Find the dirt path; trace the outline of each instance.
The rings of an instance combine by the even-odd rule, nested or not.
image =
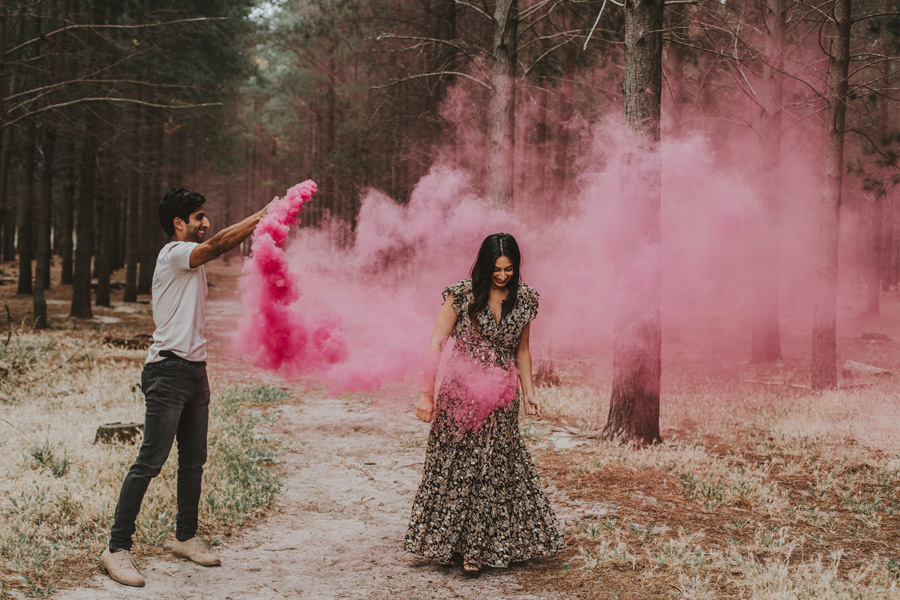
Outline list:
[[[274,408],[281,417],[268,433],[286,441],[292,447],[283,453],[281,466],[285,489],[274,510],[261,524],[234,532],[218,550],[223,561],[222,567],[205,568],[169,556],[141,561],[147,584],[145,588],[126,588],[98,572],[89,587],[62,591],[55,596],[63,600],[136,599],[363,599],[420,600],[466,598],[522,600],[563,598],[526,580],[529,564],[502,570],[488,570],[475,579],[465,577],[458,569],[439,566],[404,552],[402,546],[413,496],[421,477],[426,426],[416,421],[412,410],[390,410],[366,400],[316,398],[300,396],[296,403]],[[213,331],[220,331],[240,307],[222,299],[211,305]],[[219,376],[240,364],[221,355],[224,339],[213,339],[210,346],[218,348],[211,361],[211,375]]]
[[[57,597],[69,600],[117,598],[166,599],[232,598],[391,599],[395,600],[469,598],[514,599],[557,598],[546,591],[523,589],[520,574],[526,567],[488,571],[475,580],[464,577],[457,569],[438,566],[405,553],[402,548],[409,510],[421,473],[423,446],[412,446],[410,440],[423,438],[423,428],[406,414],[392,419],[381,409],[346,400],[312,399],[277,409],[282,416],[273,433],[291,441],[295,449],[284,454],[285,490],[274,513],[259,526],[233,534],[219,550],[224,566],[207,569],[173,557],[146,561],[141,566],[148,583],[144,589],[128,589],[99,574],[93,583],[98,587],[61,592]]]

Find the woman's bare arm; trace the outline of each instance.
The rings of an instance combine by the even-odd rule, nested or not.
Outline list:
[[[453,295],[448,295],[443,305],[438,317],[426,358],[423,391],[416,412],[418,418],[425,422],[431,422],[434,415],[434,402],[435,382],[441,353],[456,323],[457,316],[453,306],[454,299]]]
[[[524,405],[526,414],[535,415],[540,419],[542,414],[540,405],[535,398],[532,371],[532,363],[529,344],[530,323],[523,329],[517,350],[516,361],[523,393],[524,397]]]

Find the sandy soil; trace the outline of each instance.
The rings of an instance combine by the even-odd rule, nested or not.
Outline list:
[[[281,418],[267,433],[289,443],[279,466],[285,488],[272,513],[255,525],[237,530],[217,549],[224,565],[208,569],[170,556],[142,559],[140,566],[148,582],[144,588],[126,588],[99,571],[85,587],[60,591],[55,597],[65,600],[134,599],[356,599],[430,600],[457,598],[481,598],[519,600],[560,598],[546,572],[555,568],[545,561],[533,561],[502,570],[487,570],[476,578],[466,577],[459,568],[444,567],[404,552],[402,546],[412,500],[421,477],[427,426],[416,421],[411,402],[392,402],[390,407],[371,397],[333,399],[304,394],[298,389],[294,403],[274,408]],[[253,371],[226,353],[227,337],[240,308],[226,285],[210,291],[209,314],[211,378],[248,382],[274,381]],[[549,490],[555,506],[559,504],[560,492]],[[535,569],[545,572],[536,582]]]
[[[129,589],[98,573],[91,587],[62,591],[57,598],[71,600],[118,598],[163,599],[322,598],[411,599],[490,598],[527,599],[560,597],[547,590],[526,589],[521,576],[528,564],[506,570],[488,570],[475,580],[462,575],[458,569],[439,566],[406,553],[402,549],[409,508],[421,474],[424,446],[404,447],[404,440],[423,438],[424,427],[407,414],[392,420],[383,410],[351,400],[311,399],[277,409],[282,416],[274,432],[293,443],[294,449],[284,454],[285,489],[274,514],[258,525],[230,536],[219,550],[224,565],[208,569],[173,557],[147,560],[140,566],[148,582],[143,589]]]

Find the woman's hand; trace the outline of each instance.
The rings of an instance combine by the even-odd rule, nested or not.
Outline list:
[[[432,395],[423,392],[416,409],[416,416],[422,421],[427,423],[432,421],[434,413],[434,403]]]
[[[538,419],[542,418],[541,406],[540,405],[533,395],[526,395],[524,398],[525,415],[536,415]]]

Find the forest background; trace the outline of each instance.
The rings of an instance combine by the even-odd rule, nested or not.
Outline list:
[[[155,204],[169,185],[199,189],[214,201],[218,227],[243,217],[297,181],[313,177],[322,190],[303,214],[304,227],[346,222],[331,243],[352,245],[363,199],[375,189],[402,205],[431,168],[450,165],[467,173],[473,192],[539,229],[590,211],[585,206],[610,204],[614,194],[592,187],[592,176],[620,160],[625,143],[601,125],[621,119],[625,76],[625,12],[612,2],[550,0],[486,3],[434,0],[411,2],[340,0],[297,2],[111,2],[80,0],[13,2],[0,2],[0,91],[0,259],[17,262],[17,294],[34,294],[34,327],[47,326],[44,288],[72,284],[71,317],[90,318],[92,305],[109,306],[110,273],[123,267],[126,303],[149,290],[156,255],[164,240],[156,224]],[[727,257],[731,264],[704,265],[703,277],[753,295],[752,359],[760,363],[780,358],[779,305],[795,302],[811,313],[818,251],[828,114],[834,2],[672,2],[665,8],[663,58],[659,69],[663,140],[705,139],[702,160],[711,162],[717,178],[735,182],[732,216],[713,205],[686,201],[684,189],[662,202],[679,210],[678,224],[662,223],[668,253],[686,237],[701,238],[685,251]],[[853,2],[849,86],[838,102],[849,109],[839,181],[841,272],[844,281],[868,285],[866,313],[879,313],[879,289],[887,290],[900,278],[900,237],[892,198],[900,149],[894,96],[898,25],[895,2]],[[692,232],[686,223],[710,213],[742,221],[733,231]],[[677,315],[690,291],[663,288],[663,313]],[[382,248],[381,262],[402,262],[410,248]],[[60,281],[51,283],[48,266],[55,256],[61,263]],[[690,164],[687,175],[703,182],[710,173]],[[816,387],[835,385],[833,370]]]
[[[892,298],[900,277],[900,232],[895,198],[900,152],[896,97],[898,4],[889,0],[632,2],[560,0],[186,1],[0,0],[0,282],[21,300],[8,320],[0,403],[60,410],[55,399],[78,395],[86,414],[114,412],[130,383],[123,369],[94,359],[116,351],[98,340],[45,342],[40,330],[83,326],[122,283],[122,303],[146,302],[157,252],[163,243],[155,208],[168,185],[203,191],[220,227],[251,213],[296,182],[313,177],[321,190],[304,210],[295,255],[308,290],[340,280],[327,261],[346,257],[375,281],[396,283],[412,274],[431,298],[440,278],[417,268],[444,257],[458,270],[467,266],[483,227],[510,222],[526,245],[527,279],[543,292],[536,337],[556,344],[536,351],[541,396],[550,417],[578,419],[577,436],[600,436],[598,386],[568,390],[568,371],[551,367],[553,356],[603,362],[614,342],[615,365],[612,380],[631,391],[622,406],[651,406],[631,431],[611,417],[602,435],[658,443],[661,343],[670,349],[666,404],[669,443],[646,449],[605,444],[569,453],[541,453],[544,477],[597,510],[566,530],[578,545],[549,570],[582,566],[593,586],[640,570],[665,598],[674,584],[684,597],[737,597],[834,591],[833,597],[896,597],[900,471],[889,381],[861,391],[842,390],[796,398],[796,389],[837,387],[836,318],[857,338],[896,323]],[[27,458],[12,467],[1,554],[23,578],[12,585],[36,596],[51,592],[53,574],[105,535],[108,494],[124,467],[83,459],[79,478],[103,463],[104,484],[81,498],[66,488],[83,439],[57,446],[34,415],[36,438],[8,443]],[[876,331],[844,347],[845,353],[894,369],[900,362],[895,341]],[[221,523],[239,523],[278,494],[262,468],[257,499],[212,506]],[[660,63],[629,61],[628,31],[638,43],[659,37]],[[441,237],[403,231],[431,206],[448,231]],[[70,290],[68,319],[47,314],[46,290]],[[662,158],[661,176],[640,147],[621,126],[622,115]],[[451,218],[456,203],[476,206],[467,231]],[[721,368],[722,344],[753,366]],[[232,433],[235,449],[261,443],[249,428]],[[76,386],[41,379],[40,370],[80,377]],[[237,422],[239,398],[262,404],[252,388],[225,405]],[[625,24],[649,5],[661,21]],[[638,295],[616,296],[609,291],[622,282],[634,282]],[[690,381],[698,355],[714,373]],[[223,499],[239,488],[257,489],[237,479],[223,483]],[[169,532],[146,527],[146,541],[158,545]],[[357,306],[372,298],[363,287],[349,289]],[[21,483],[40,479],[53,501]],[[629,101],[655,95],[656,109]],[[755,380],[753,393],[735,384],[742,377]],[[90,395],[112,380],[101,404]],[[301,259],[316,243],[330,252]],[[402,306],[403,294],[395,293],[388,308]],[[623,334],[622,321],[642,325]]]

